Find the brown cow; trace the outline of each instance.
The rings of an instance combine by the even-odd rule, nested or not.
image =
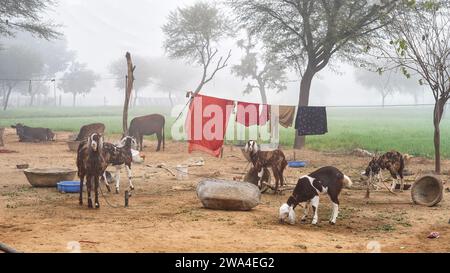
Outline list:
[[[161,142],[163,145],[163,151],[165,148],[165,120],[164,116],[157,114],[153,114],[155,115],[150,115],[136,118],[132,120],[130,126],[129,131],[129,135],[135,138],[137,141],[141,151],[143,151],[143,137],[147,135],[151,135],[155,134],[157,135],[158,143],[157,152],[161,150]]]
[[[105,129],[105,125],[101,123],[96,123],[92,124],[86,125],[82,127],[81,128],[78,135],[76,139],[76,141],[83,141],[85,140],[93,134],[95,133],[99,134],[104,135]]]

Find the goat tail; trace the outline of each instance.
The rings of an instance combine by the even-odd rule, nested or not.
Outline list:
[[[346,175],[344,175],[343,181],[344,185],[348,188],[351,188],[353,185],[353,183],[351,179]]]

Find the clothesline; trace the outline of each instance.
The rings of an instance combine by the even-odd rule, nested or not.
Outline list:
[[[435,106],[435,104],[431,103],[427,104],[403,104],[381,105],[363,105],[365,104],[359,105],[314,105],[317,106],[329,108],[382,108],[413,107],[418,107]],[[259,104],[264,105],[261,100],[261,102],[259,102],[249,101],[237,99],[224,98],[219,96],[202,94],[203,95],[216,98],[219,99],[228,100],[232,101],[245,103],[250,104]],[[275,104],[267,103],[267,105],[274,106],[289,106],[298,107],[298,104],[294,104],[276,103]],[[450,102],[449,102],[445,105],[449,106]]]

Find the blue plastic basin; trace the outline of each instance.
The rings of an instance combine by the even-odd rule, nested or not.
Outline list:
[[[62,181],[57,184],[57,189],[62,193],[79,193],[80,191],[80,181]]]
[[[301,168],[306,167],[307,163],[303,161],[291,161],[293,162],[288,162],[288,166],[291,168]]]

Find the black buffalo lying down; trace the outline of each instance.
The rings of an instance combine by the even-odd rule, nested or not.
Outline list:
[[[157,114],[153,114],[155,115],[150,115],[136,118],[132,120],[130,126],[129,131],[129,135],[135,138],[139,145],[141,152],[143,149],[143,136],[151,135],[156,134],[158,140],[158,144],[157,151],[161,151],[161,142],[163,145],[163,149],[165,149],[165,129],[164,131],[165,124],[165,120],[164,116]]]
[[[55,139],[55,134],[50,129],[46,128],[33,128],[26,126],[23,125],[19,123],[20,124],[13,125],[10,127],[16,129],[16,132],[19,137],[19,141],[22,142],[37,142],[54,141]]]

